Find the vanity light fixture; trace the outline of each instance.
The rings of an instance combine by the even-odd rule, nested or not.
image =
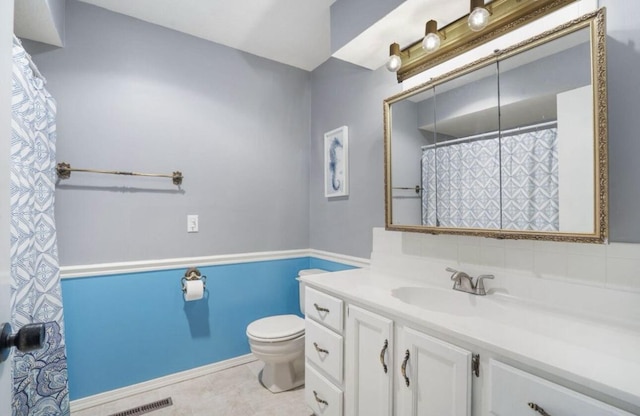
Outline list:
[[[400,47],[398,43],[392,43],[390,46],[390,55],[388,60],[386,64],[386,68],[391,72],[396,72],[400,69],[402,64]]]
[[[390,46],[390,57],[386,65],[387,69],[395,73],[399,82],[466,52],[538,19],[567,5],[578,0],[491,0],[485,6],[485,0],[470,0],[470,13],[446,25],[438,30],[436,20],[427,21],[426,36],[402,49],[395,43]]]
[[[422,46],[423,50],[427,53],[431,53],[435,51],[440,47],[441,41],[441,37],[437,29],[437,22],[434,20],[430,20],[426,23],[425,36],[422,41]]]
[[[478,32],[486,28],[489,22],[490,17],[490,13],[485,6],[484,0],[470,0],[470,13],[467,20],[468,22],[468,26],[473,32]]]

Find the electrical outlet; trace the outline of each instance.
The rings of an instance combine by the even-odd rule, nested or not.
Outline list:
[[[190,233],[197,233],[199,230],[199,220],[198,215],[187,215],[187,232]]]

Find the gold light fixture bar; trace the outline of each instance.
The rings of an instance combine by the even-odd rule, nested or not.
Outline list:
[[[468,26],[469,13],[437,31],[443,35],[440,47],[434,52],[427,54],[422,48],[422,38],[402,50],[400,56],[403,64],[397,72],[398,83],[406,79],[485,43],[546,15],[577,0],[495,0],[484,6],[491,14],[489,23],[485,29],[479,32],[472,32]]]

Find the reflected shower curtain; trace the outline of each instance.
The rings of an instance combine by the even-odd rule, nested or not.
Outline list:
[[[559,231],[559,197],[557,135],[557,128],[539,128],[533,127],[500,137],[489,135],[477,140],[443,145],[437,147],[427,146],[423,149],[422,162],[422,182],[424,191],[422,197],[422,223],[429,226],[522,230]]]
[[[42,349],[26,353],[14,351],[13,372],[13,400],[12,407],[14,416],[37,415],[69,415],[69,406],[62,303],[54,216],[56,115],[55,101],[44,87],[45,81],[32,63],[18,39],[14,37],[13,52],[11,160],[11,222],[11,247],[10,270],[12,281],[12,325],[15,332],[25,324],[36,322],[46,322],[46,340]]]
[[[502,228],[513,230],[559,231],[559,183],[558,170],[557,127],[545,129],[534,130],[519,134],[503,137],[501,142],[502,156]]]
[[[498,154],[498,139],[479,140],[423,149],[423,188],[428,191],[423,193],[423,207],[425,198],[430,211],[423,211],[423,220],[425,225],[445,227],[484,228],[491,228],[495,229],[500,227],[500,170]]]

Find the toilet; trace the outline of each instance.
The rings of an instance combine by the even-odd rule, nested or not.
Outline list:
[[[246,331],[251,351],[260,360],[264,362],[264,367],[259,377],[262,384],[273,393],[291,390],[304,384],[304,368],[305,320],[299,316],[290,314],[271,316],[259,319],[249,324]],[[300,310],[304,315],[304,284],[299,282],[299,291]],[[299,271],[298,276],[302,276],[327,272],[320,269],[305,269]]]

